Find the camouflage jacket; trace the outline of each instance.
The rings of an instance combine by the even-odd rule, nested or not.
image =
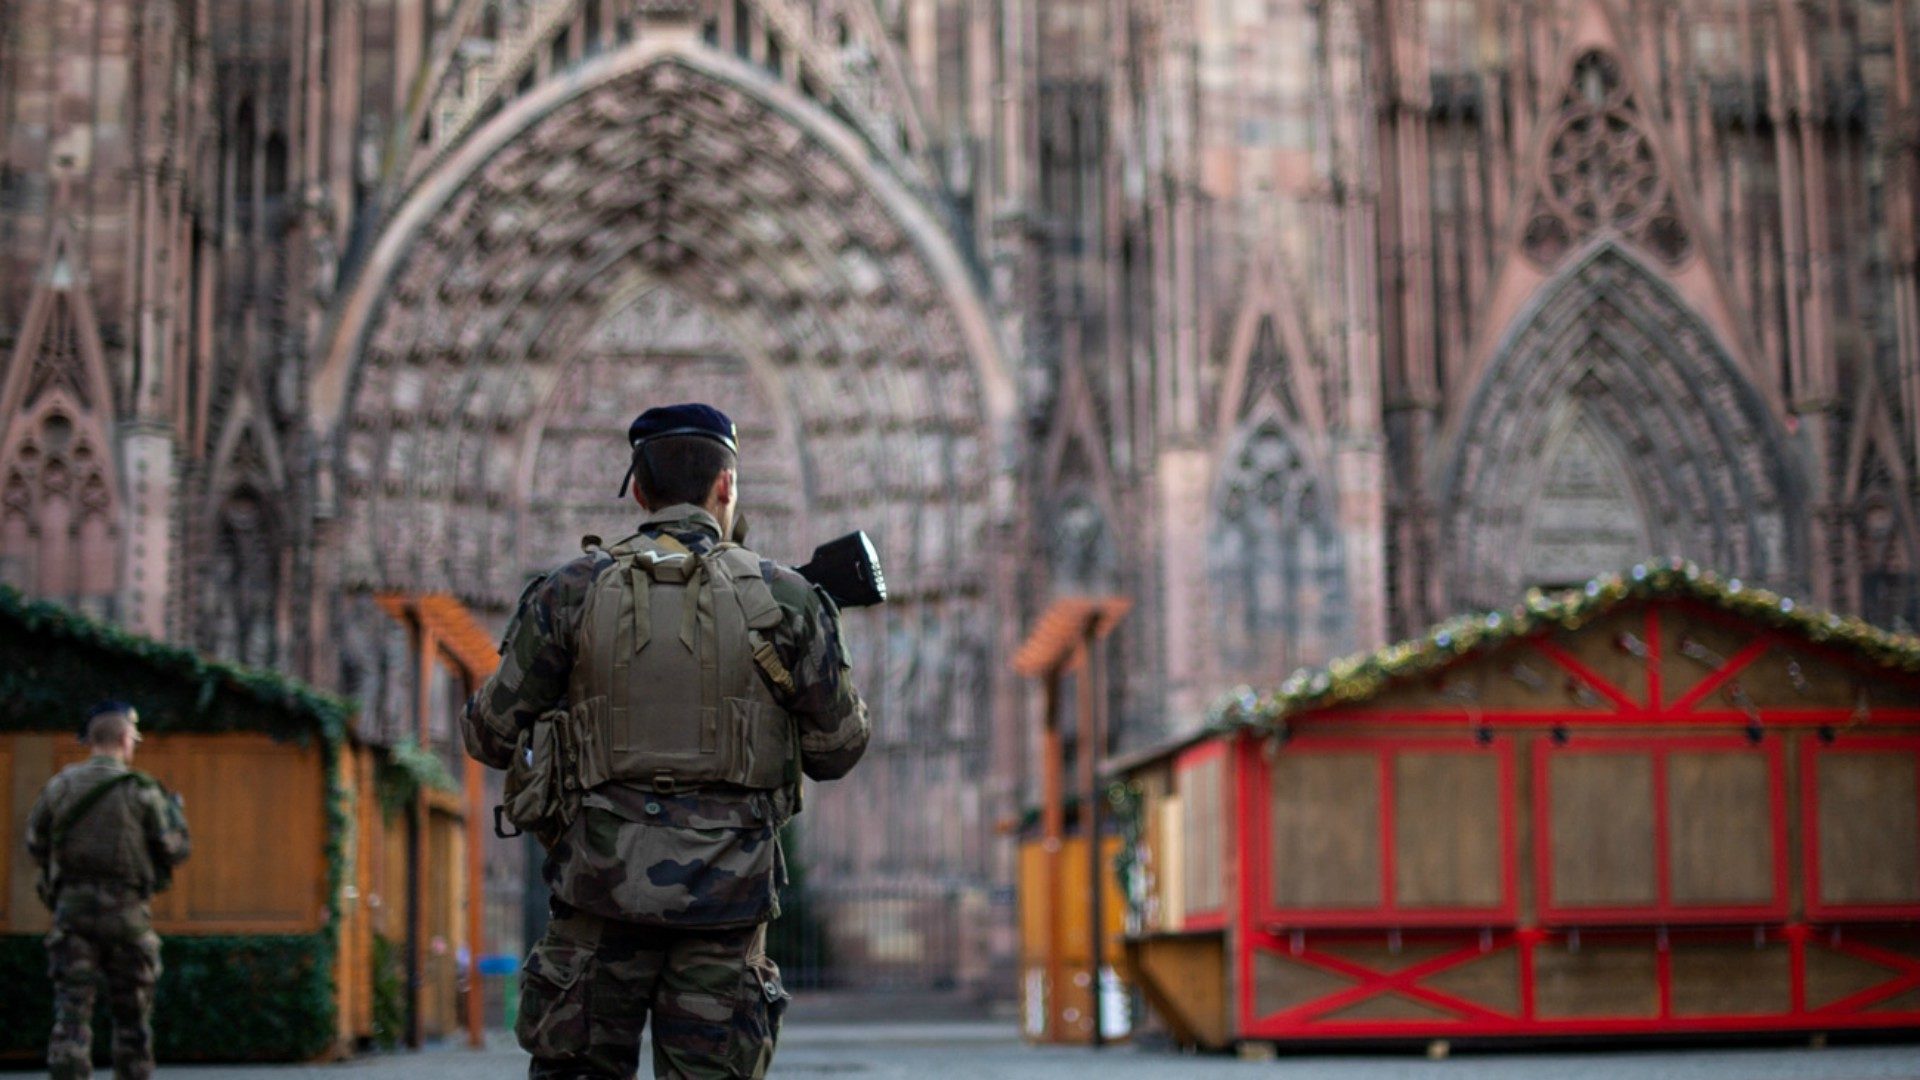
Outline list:
[[[27,851],[43,872],[43,897],[51,903],[67,887],[79,885],[125,889],[143,898],[167,887],[174,868],[188,857],[190,842],[184,815],[176,801],[155,781],[141,773],[113,786],[69,825],[56,846],[55,834],[82,799],[104,782],[131,771],[125,763],[106,755],[99,755],[65,768],[50,781],[28,815]]]
[[[776,830],[797,808],[797,791],[768,792],[715,787],[669,795],[615,783],[587,792],[568,832],[549,851],[544,874],[556,898],[575,907],[613,918],[675,926],[746,926],[778,915],[777,884],[783,869]],[[563,702],[573,667],[579,623],[590,586],[615,560],[596,548],[530,584],[504,634],[500,666],[467,704],[462,727],[468,754],[491,767],[506,768],[521,733]],[[763,559],[762,572],[785,616],[769,635],[794,684],[791,692],[772,691],[799,726],[802,771],[815,780],[834,780],[849,771],[864,752],[870,731],[865,705],[853,685],[835,606],[794,571]],[[718,522],[698,507],[679,505],[654,513],[640,525],[647,535],[668,534],[694,552],[705,553],[721,540]]]

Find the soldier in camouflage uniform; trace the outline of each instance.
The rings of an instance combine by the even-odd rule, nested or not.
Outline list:
[[[123,1080],[143,1080],[155,1071],[150,1017],[154,988],[161,971],[159,937],[152,931],[149,898],[169,885],[173,869],[187,858],[190,843],[180,804],[152,778],[129,768],[140,737],[133,708],[113,701],[94,708],[83,735],[94,753],[87,761],[65,768],[49,782],[29,814],[27,848],[41,871],[41,896],[54,912],[54,925],[46,940],[50,975],[55,987],[54,1020],[48,1051],[49,1071],[56,1080],[78,1080],[92,1075],[91,1028],[97,986],[104,982],[114,1029],[113,1056],[115,1075]]]
[[[777,831],[799,809],[800,775],[827,781],[844,775],[863,754],[870,731],[864,704],[851,682],[835,604],[800,575],[728,542],[737,501],[733,423],[708,406],[649,409],[629,429],[636,500],[648,512],[635,535],[604,549],[591,537],[585,553],[530,585],[505,633],[500,667],[467,705],[462,729],[469,754],[495,768],[531,752],[535,725],[559,725],[572,815],[550,844],[543,872],[553,894],[551,926],[525,962],[517,1035],[532,1056],[531,1077],[629,1077],[636,1071],[642,1027],[652,1013],[655,1074],[662,1077],[760,1077],[770,1064],[787,996],[765,951],[765,923],[778,915],[777,889],[786,871]]]

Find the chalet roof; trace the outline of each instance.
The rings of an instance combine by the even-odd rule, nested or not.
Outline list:
[[[1689,600],[1816,643],[1838,648],[1889,672],[1920,676],[1920,637],[1891,633],[1857,618],[1813,609],[1772,591],[1749,587],[1736,578],[1723,578],[1692,563],[1679,561],[1635,565],[1628,573],[1599,576],[1581,588],[1548,593],[1533,589],[1510,611],[1463,614],[1430,627],[1424,634],[1366,653],[1338,659],[1322,668],[1302,668],[1268,692],[1241,685],[1218,698],[1210,709],[1204,727],[1178,739],[1108,759],[1101,767],[1105,775],[1121,774],[1168,757],[1227,730],[1271,725],[1289,717],[1330,707],[1362,703],[1392,689],[1517,640],[1545,632],[1578,630],[1628,603],[1664,600]]]
[[[143,728],[150,731],[259,731],[281,738],[338,740],[345,737],[353,704],[277,673],[210,659],[190,649],[150,639],[49,602],[28,600],[14,588],[0,587],[0,730],[29,731],[75,730],[90,705],[107,698],[125,699],[139,708]]]
[[[1209,729],[1265,725],[1302,712],[1365,701],[1388,689],[1518,639],[1544,632],[1577,630],[1625,604],[1653,600],[1690,600],[1818,644],[1839,648],[1877,667],[1920,676],[1920,637],[1891,633],[1857,618],[1808,608],[1776,592],[1747,586],[1737,578],[1724,579],[1687,561],[1636,564],[1628,573],[1598,576],[1582,588],[1550,593],[1530,589],[1521,603],[1508,611],[1465,614],[1434,625],[1424,634],[1369,653],[1337,659],[1323,668],[1299,670],[1265,694],[1243,685],[1218,699],[1209,712]]]

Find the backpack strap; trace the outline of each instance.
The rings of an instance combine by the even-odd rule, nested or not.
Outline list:
[[[103,780],[87,791],[51,829],[49,837],[49,851],[56,854],[73,827],[101,802],[109,792],[124,782],[133,781],[149,786],[157,785],[157,781],[143,773],[130,770]]]

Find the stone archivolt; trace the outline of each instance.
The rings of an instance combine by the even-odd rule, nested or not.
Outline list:
[[[1495,607],[1524,588],[1529,547],[1565,523],[1542,520],[1536,513],[1556,460],[1552,451],[1569,426],[1606,445],[1600,458],[1622,470],[1614,488],[1634,511],[1655,555],[1680,555],[1749,580],[1790,581],[1803,564],[1805,517],[1792,467],[1767,406],[1706,329],[1653,273],[1619,248],[1608,246],[1588,255],[1548,287],[1529,316],[1505,341],[1462,418],[1441,484],[1455,601],[1460,606]]]
[[[441,584],[483,601],[516,594],[515,575],[553,552],[517,551],[500,515],[474,508],[520,505],[526,493],[501,486],[519,467],[485,468],[481,459],[516,452],[511,438],[553,386],[558,367],[607,316],[608,298],[632,281],[669,281],[723,312],[740,348],[798,414],[801,429],[830,429],[821,452],[862,434],[872,439],[896,426],[916,432],[893,452],[807,468],[809,502],[847,514],[895,499],[980,498],[980,482],[947,475],[948,443],[979,443],[983,406],[977,390],[955,395],[973,361],[918,248],[830,150],[752,93],[674,59],[663,59],[554,106],[471,175],[432,218],[392,278],[392,296],[365,337],[367,358],[344,436],[345,492],[368,521],[348,534],[367,538],[348,564],[350,577],[370,583],[399,579]],[[449,565],[447,528],[478,548],[473,565]],[[427,517],[425,535],[414,509],[424,501],[449,504]],[[928,570],[946,565],[946,539],[927,558]],[[909,531],[942,538],[949,530],[921,527]]]

